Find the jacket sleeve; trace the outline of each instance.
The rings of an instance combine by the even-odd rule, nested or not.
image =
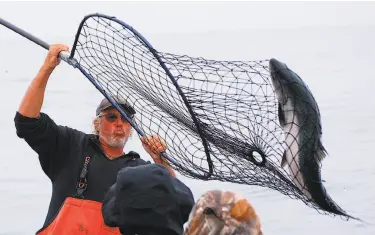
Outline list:
[[[68,157],[71,139],[73,138],[73,132],[74,130],[68,127],[56,125],[56,123],[46,114],[41,112],[39,118],[32,118],[26,117],[17,112],[14,119],[17,136],[25,140],[30,147],[39,155],[39,160],[42,168],[46,175],[53,181],[61,169],[63,168],[65,161]]]

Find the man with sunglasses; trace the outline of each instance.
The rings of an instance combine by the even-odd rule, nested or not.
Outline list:
[[[111,159],[124,155],[123,149],[130,135],[133,130],[129,122],[127,122],[125,118],[121,116],[120,112],[112,106],[112,105],[105,97],[96,110],[96,117],[93,122],[94,126],[94,132],[98,137],[98,139],[108,158]],[[155,163],[157,163],[167,167],[171,174],[175,177],[175,172],[161,156],[161,152],[166,151],[166,145],[164,141],[154,134],[153,136],[143,137],[141,139],[143,146],[153,159]],[[128,118],[134,120],[135,111],[125,100],[121,100],[121,98],[114,98],[116,101],[126,113]],[[105,122],[102,121],[104,116]]]
[[[166,150],[166,144],[157,136],[142,137],[143,148],[151,155],[155,165],[140,158],[139,154],[133,151],[124,152],[124,147],[132,131],[132,127],[120,114],[107,99],[103,99],[95,111],[96,117],[93,122],[94,128],[94,134],[88,134],[72,128],[56,124],[51,117],[41,111],[47,82],[54,69],[59,63],[58,54],[62,51],[68,51],[68,46],[59,44],[50,45],[49,53],[38,73],[31,83],[26,92],[14,119],[17,133],[19,137],[24,139],[31,148],[38,154],[41,167],[52,183],[52,195],[47,215],[42,228],[35,234],[42,235],[88,234],[105,235],[121,234],[118,227],[108,227],[104,222],[102,214],[102,203],[108,190],[118,179],[118,172],[124,168],[133,167],[136,171],[138,166],[153,165],[163,168],[175,179],[175,172],[162,157],[160,153]],[[187,209],[178,213],[184,216],[179,220],[184,223],[194,203],[193,197],[190,190],[179,181],[177,192],[181,192],[176,198],[177,207]],[[126,101],[113,97],[130,118],[134,118],[136,112]],[[155,196],[149,191],[150,201]],[[142,178],[148,173],[144,171]],[[134,182],[140,182],[136,177]]]

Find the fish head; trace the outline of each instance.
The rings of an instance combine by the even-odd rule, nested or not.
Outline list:
[[[310,115],[311,118],[315,120],[315,121],[321,130],[320,113],[318,105],[312,93],[309,88],[301,78],[294,72],[290,69],[283,63],[273,58],[269,62],[269,66],[271,78],[272,83],[275,90],[276,95],[281,106],[288,106],[287,110],[295,110],[303,106],[303,110],[298,111],[299,115]],[[285,110],[282,107],[281,110]]]
[[[286,70],[287,68],[284,64],[275,59],[272,58],[269,63],[270,74],[271,76],[271,81],[273,85],[276,95],[280,104],[284,104],[287,102],[289,90],[288,84],[290,84],[291,80],[289,76],[282,76],[281,72]]]
[[[297,97],[306,96],[306,94],[311,94],[311,93],[306,85],[300,77],[283,63],[273,58],[272,58],[269,63],[270,74],[272,83],[279,101],[284,106],[289,99],[293,99]],[[313,97],[308,97],[311,98]]]
[[[197,201],[192,210],[186,227],[184,233],[186,235],[207,235],[211,234],[232,235],[257,235],[261,234],[260,224],[260,220],[251,204],[246,199],[240,195],[232,192],[217,190],[211,190],[202,195],[198,201]]]

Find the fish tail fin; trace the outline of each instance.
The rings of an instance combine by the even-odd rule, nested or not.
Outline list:
[[[344,211],[340,208],[339,212],[337,214],[340,216],[342,216],[346,218],[347,220],[351,219],[356,220],[361,222],[366,223],[366,221],[364,221],[358,217],[357,217],[350,215]]]
[[[331,212],[339,216],[345,217],[347,220],[351,219],[363,222],[366,222],[364,221],[358,217],[355,217],[349,214],[333,201],[333,200],[326,192],[326,197],[325,199],[328,206],[329,207],[323,208],[323,209],[327,210],[325,211]]]

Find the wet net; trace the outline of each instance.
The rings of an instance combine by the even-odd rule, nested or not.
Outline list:
[[[278,101],[270,79],[269,60],[249,61],[218,61],[160,52],[156,50],[132,27],[114,18],[101,15],[90,15],[85,18],[80,25],[72,51],[71,57],[77,60],[81,69],[107,95],[127,100],[137,112],[134,118],[134,124],[146,135],[157,134],[166,141],[168,148],[166,153],[172,167],[187,177],[206,180],[215,180],[266,187],[276,190],[292,198],[298,199],[321,212],[326,213],[309,200],[293,182],[289,173],[280,166],[283,153],[287,148],[283,131],[278,120]]]

